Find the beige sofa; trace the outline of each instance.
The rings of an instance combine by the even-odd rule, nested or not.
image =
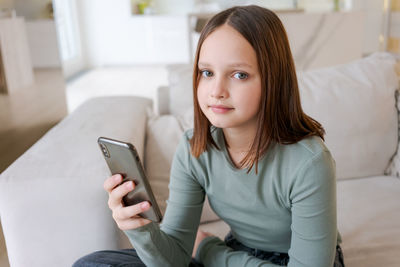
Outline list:
[[[107,195],[101,186],[109,173],[96,142],[100,135],[131,142],[136,146],[143,161],[160,206],[165,209],[168,192],[169,169],[176,146],[184,130],[190,128],[193,122],[191,106],[191,67],[182,65],[169,67],[169,87],[160,88],[158,101],[154,107],[151,100],[138,97],[106,97],[89,100],[52,129],[4,172],[0,175],[0,216],[11,266],[70,266],[78,257],[96,250],[125,248],[130,246],[126,238],[116,226],[107,205]],[[299,73],[299,81],[304,111],[321,122],[327,131],[326,142],[337,163],[337,180],[338,226],[343,238],[343,247],[346,265],[350,267],[383,266],[400,266],[400,260],[397,255],[400,250],[400,179],[395,175],[399,173],[400,160],[396,154],[398,146],[398,113],[396,108],[395,93],[398,86],[398,78],[395,71],[395,61],[389,54],[377,54],[345,65]],[[203,210],[201,228],[211,232],[223,238],[229,228],[212,210],[207,203]],[[153,110],[160,111],[156,115]]]

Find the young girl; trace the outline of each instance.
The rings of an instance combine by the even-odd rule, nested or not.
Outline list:
[[[161,226],[136,215],[150,208],[147,201],[133,206],[124,207],[121,202],[122,197],[135,188],[131,181],[120,185],[121,175],[115,175],[106,180],[104,186],[109,193],[109,206],[120,229],[124,230],[136,250],[108,251],[97,252],[80,259],[74,266],[238,266],[313,266],[317,267],[344,266],[342,253],[339,245],[341,240],[337,230],[335,164],[333,158],[323,142],[324,131],[321,125],[302,112],[295,69],[286,33],[280,20],[272,11],[256,6],[247,6],[228,9],[214,16],[203,29],[198,43],[193,74],[194,110],[194,129],[185,132],[177,149],[172,165],[168,206]],[[231,231],[224,241],[208,233],[197,231],[205,195],[207,195],[212,208],[230,227]]]

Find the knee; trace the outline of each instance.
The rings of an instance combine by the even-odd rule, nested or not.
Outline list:
[[[99,251],[92,253],[80,258],[74,263],[73,263],[72,267],[111,267],[116,265],[112,264],[112,259],[108,256],[110,252],[106,251]]]
[[[124,266],[141,267],[145,267],[145,266],[138,256],[134,249],[128,249],[124,250],[110,250],[98,251],[87,255],[77,260],[72,266],[75,267],[109,267]]]

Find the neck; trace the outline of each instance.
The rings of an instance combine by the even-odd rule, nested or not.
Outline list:
[[[252,125],[250,127],[250,125],[246,127],[236,128],[224,128],[223,131],[226,143],[230,152],[237,153],[247,153],[250,149],[254,139],[256,132],[256,126]]]

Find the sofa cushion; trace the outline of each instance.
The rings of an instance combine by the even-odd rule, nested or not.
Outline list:
[[[334,67],[300,73],[298,77],[303,108],[306,113],[320,122],[326,130],[326,144],[331,151],[337,163],[337,178],[350,178],[367,176],[382,175],[396,149],[398,131],[397,124],[397,116],[394,93],[398,86],[398,80],[395,70],[395,61],[393,57],[384,53],[378,53],[351,63]]]
[[[338,228],[342,236],[343,241],[342,246],[344,253],[346,266],[358,267],[381,266],[399,266],[398,252],[400,251],[400,207],[399,203],[400,189],[400,179],[388,176],[378,176],[376,177],[339,181],[337,185]]]
[[[175,64],[167,66],[169,87],[169,109],[171,114],[177,116],[177,117],[184,116],[188,111],[193,109],[193,92],[192,81],[193,69],[191,65],[183,64]]]
[[[164,214],[166,208],[169,191],[168,187],[170,174],[170,169],[175,151],[179,142],[182,137],[185,126],[181,124],[175,116],[171,115],[165,115],[161,116],[154,116],[148,120],[146,140],[145,151],[145,158],[144,163],[146,171],[148,177],[158,203],[163,214]],[[202,223],[220,219],[212,210],[206,197],[200,221]]]
[[[149,118],[147,126],[145,147],[144,162],[145,170],[158,204],[163,214],[164,214],[169,193],[168,187],[169,181],[170,168],[175,151],[183,132],[174,116],[170,115],[165,115],[163,116]]]
[[[331,151],[337,163],[337,178],[341,179],[368,176],[383,175],[390,159],[395,152],[397,144],[397,116],[395,105],[394,93],[398,85],[398,79],[395,70],[395,59],[387,53],[377,53],[367,57],[347,64],[316,70],[298,73],[299,86],[304,112],[314,118],[322,124],[326,131],[326,144]],[[186,125],[193,125],[193,115],[189,118],[188,114],[192,109],[192,87],[187,78],[179,80],[179,77],[192,75],[191,66],[176,65],[169,67],[169,80],[173,82],[170,89],[171,104],[180,107],[173,110],[173,114]]]

